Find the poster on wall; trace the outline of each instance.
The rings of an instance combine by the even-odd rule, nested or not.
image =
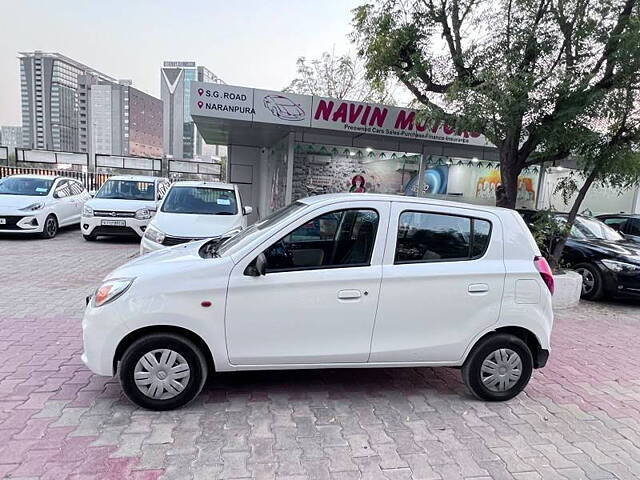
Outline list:
[[[435,166],[425,169],[424,174],[424,180],[423,193],[427,195],[442,195],[447,194],[448,179],[449,173],[449,167],[446,165],[442,166]],[[406,184],[404,188],[405,195],[410,196],[417,196],[418,190],[418,182],[419,176],[416,172]]]

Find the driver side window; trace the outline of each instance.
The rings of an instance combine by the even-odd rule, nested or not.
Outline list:
[[[309,221],[275,243],[264,251],[267,262],[266,271],[271,272],[356,266],[369,266],[378,226],[379,216],[375,210],[369,209],[347,209],[327,213]]]

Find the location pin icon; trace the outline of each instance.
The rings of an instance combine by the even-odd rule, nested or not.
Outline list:
[[[203,107],[203,103],[202,101],[198,101],[197,104],[199,108],[202,108]]]
[[[204,89],[202,88],[198,88],[198,91],[197,89],[199,96],[202,96],[204,92]]]

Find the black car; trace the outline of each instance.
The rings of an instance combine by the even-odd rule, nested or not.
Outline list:
[[[640,214],[608,214],[606,215],[600,215],[595,218],[597,218],[617,231],[624,234],[625,238],[640,243]]]
[[[640,298],[640,243],[630,240],[599,220],[591,217],[578,216],[571,230],[565,246],[561,260],[561,264],[576,271],[582,275],[583,279],[582,298],[595,300],[607,295],[615,297],[633,297]],[[529,210],[519,211],[526,223],[531,227],[535,221],[538,212]],[[567,215],[558,213],[553,216],[560,222],[566,222]]]

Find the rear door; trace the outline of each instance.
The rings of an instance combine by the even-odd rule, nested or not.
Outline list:
[[[379,304],[372,343],[370,362],[453,362],[460,359],[473,338],[498,320],[505,279],[505,268],[503,254],[502,227],[498,217],[490,213],[467,209],[398,202],[392,204],[388,238],[383,265],[383,275]]]

